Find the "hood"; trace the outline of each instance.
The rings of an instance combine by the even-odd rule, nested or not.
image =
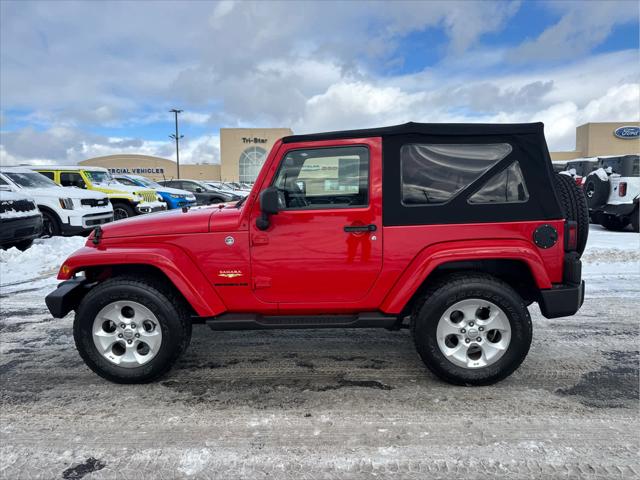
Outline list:
[[[101,226],[104,239],[123,237],[134,237],[138,239],[145,236],[174,235],[209,232],[209,220],[211,216],[220,210],[216,205],[198,208],[192,208],[185,212],[179,209],[155,213],[146,214],[106,224]]]
[[[153,189],[146,187],[131,186],[122,184],[116,181],[108,183],[92,183],[95,188],[111,191],[118,191],[133,194],[140,191],[153,191]]]
[[[74,187],[63,187],[59,186],[53,187],[39,188],[20,188],[26,194],[34,197],[43,196],[78,199],[103,199],[107,197],[104,193],[96,191],[92,191]]]

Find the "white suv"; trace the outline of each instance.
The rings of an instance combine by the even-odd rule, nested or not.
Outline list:
[[[639,228],[640,171],[640,159],[638,155],[624,155],[626,156],[600,157],[600,167],[587,176],[583,187],[588,202],[590,216],[593,223],[598,223],[610,230],[624,230],[630,223],[633,230],[638,232]]]
[[[94,191],[88,191],[71,187],[61,187],[46,177],[30,169],[22,167],[1,167],[0,172],[0,185],[4,185],[3,189],[8,188],[12,191],[25,194],[34,199],[43,217],[43,235],[72,235],[84,233],[98,225],[113,221],[113,208],[106,194]]]

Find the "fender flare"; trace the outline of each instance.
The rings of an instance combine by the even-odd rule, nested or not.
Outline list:
[[[382,302],[380,309],[386,313],[400,313],[426,279],[437,267],[447,263],[462,261],[485,260],[516,260],[525,263],[529,269],[536,284],[539,289],[547,289],[553,287],[542,259],[536,250],[531,244],[523,240],[513,239],[501,239],[498,247],[495,241],[487,240],[481,240],[437,243],[429,246],[419,252],[395,283]]]
[[[126,264],[152,266],[162,271],[190,304],[199,316],[216,316],[227,310],[224,304],[211,283],[188,255],[180,248],[174,245],[150,243],[132,246],[102,245],[98,248],[89,247],[85,246],[72,254],[62,265],[58,274],[58,279],[65,280],[72,278],[75,273],[93,267],[121,265]]]

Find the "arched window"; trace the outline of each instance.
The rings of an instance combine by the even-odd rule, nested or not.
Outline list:
[[[257,146],[252,146],[243,151],[239,160],[239,181],[251,183],[255,182],[258,174],[266,158],[266,150]]]

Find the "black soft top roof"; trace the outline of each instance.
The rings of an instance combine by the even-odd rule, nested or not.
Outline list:
[[[530,134],[543,134],[544,125],[540,122],[534,123],[510,124],[453,123],[423,123],[409,122],[404,124],[392,126],[364,129],[338,131],[300,135],[294,135],[285,137],[281,140],[286,143],[354,138],[382,137],[399,135],[418,134],[444,136],[449,135],[454,136],[463,135],[468,136],[491,135]]]

